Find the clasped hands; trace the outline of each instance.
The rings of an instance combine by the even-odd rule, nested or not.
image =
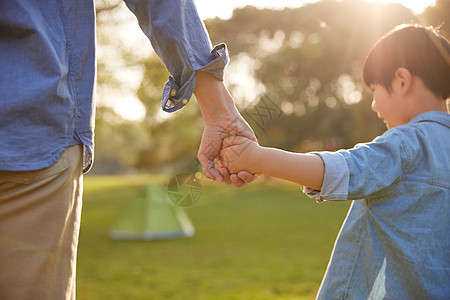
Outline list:
[[[233,184],[237,187],[245,186],[256,179],[256,175],[251,173],[251,169],[242,163],[250,153],[246,151],[249,146],[258,146],[256,137],[250,127],[242,117],[238,114],[235,118],[229,121],[224,120],[218,124],[206,124],[198,154],[198,158],[203,168],[204,173],[207,178],[212,179],[229,184]],[[216,170],[216,161],[219,168]]]
[[[241,139],[234,139],[234,143],[230,138],[235,137],[245,138],[245,141],[252,141],[253,145],[257,145],[257,140],[253,131],[246,121],[242,117],[236,107],[233,99],[222,81],[217,79],[209,73],[202,71],[197,71],[197,78],[194,92],[201,111],[205,126],[197,156],[207,178],[212,179],[229,184],[233,184],[238,187],[246,185],[256,179],[256,176],[244,169],[239,169],[233,164],[231,169],[230,160],[221,158],[221,154],[234,154],[229,151],[222,152],[226,149],[244,152],[237,148],[237,141],[241,141]],[[218,163],[219,168],[217,170],[214,162]]]

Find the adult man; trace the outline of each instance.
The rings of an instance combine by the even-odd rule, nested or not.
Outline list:
[[[90,169],[93,161],[93,136],[95,104],[93,100],[95,77],[95,14],[92,0],[69,0],[47,1],[12,0],[0,2],[0,236],[0,298],[5,299],[75,299],[75,285],[76,254],[81,212],[82,174]],[[226,46],[222,44],[212,49],[208,36],[191,0],[164,1],[144,0],[129,0],[126,4],[136,16],[142,29],[150,39],[154,48],[172,75],[164,88],[161,107],[170,113],[185,106],[194,91],[205,121],[205,128],[198,156],[207,177],[240,186],[253,180],[253,176],[246,172],[230,175],[224,167],[219,171],[214,168],[214,159],[219,155],[222,139],[229,134],[236,134],[255,139],[253,132],[235,108],[234,102],[223,83],[223,71],[228,61]]]

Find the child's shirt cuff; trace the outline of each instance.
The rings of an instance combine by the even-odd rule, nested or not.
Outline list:
[[[348,166],[344,157],[339,152],[313,152],[310,154],[314,154],[320,156],[324,163],[325,167],[324,178],[321,190],[317,190],[307,187],[303,187],[303,192],[311,198],[315,199],[317,202],[321,202],[329,200],[348,200],[349,174]]]

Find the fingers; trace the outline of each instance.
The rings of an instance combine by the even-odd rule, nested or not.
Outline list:
[[[223,182],[228,185],[232,183],[230,179],[230,174],[228,168],[223,165],[221,160],[217,160],[218,165],[219,167],[219,171],[221,175],[223,178]]]
[[[257,177],[257,175],[249,173],[250,172],[244,171],[239,171],[237,174],[238,177],[246,184],[250,183],[256,179]]]
[[[214,159],[210,159],[206,156],[199,153],[198,156],[199,161],[202,166],[203,171],[206,178],[222,182],[224,181],[224,179],[221,175],[219,171],[215,168]]]
[[[237,174],[231,174],[230,177],[231,182],[237,187],[242,187],[246,185],[247,185],[242,179],[237,176]]]
[[[231,182],[237,187],[241,187],[245,186],[253,181],[257,178],[257,175],[249,173],[250,172],[244,171],[240,171],[236,174],[231,174],[230,177]]]
[[[232,184],[232,181],[230,179],[230,174],[228,169],[224,167],[220,167],[219,171],[223,178],[224,179],[223,182],[228,185]]]
[[[224,182],[224,178],[223,178],[218,170],[213,167],[211,168],[205,169],[204,173],[207,178],[221,182]]]

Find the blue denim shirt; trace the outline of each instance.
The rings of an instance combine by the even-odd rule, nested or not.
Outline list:
[[[95,55],[95,14],[93,0],[55,0],[51,1],[9,0],[0,2],[0,170],[24,171],[45,168],[55,163],[68,146],[83,143],[86,149],[85,172],[91,166],[93,158],[94,117],[95,103],[93,94],[96,76]],[[223,43],[213,49],[203,23],[199,18],[193,0],[175,0],[167,1],[145,0],[124,1],[138,19],[140,26],[149,38],[154,48],[172,75],[164,87],[162,95],[162,107],[165,111],[172,112],[182,108],[192,95],[195,86],[197,69],[207,71],[223,81],[223,71],[229,59],[226,47]]]
[[[319,201],[330,200],[354,200],[337,239],[334,250],[318,295],[318,299],[450,299],[450,115],[443,112],[431,111],[419,115],[407,124],[393,128],[369,143],[359,144],[352,149],[333,152],[318,152],[325,164],[325,175],[322,191],[315,191],[305,187],[305,192]]]

